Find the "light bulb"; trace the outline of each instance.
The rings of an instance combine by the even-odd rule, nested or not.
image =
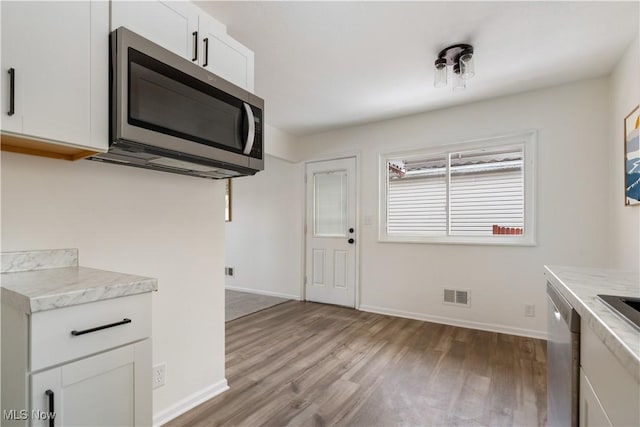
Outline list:
[[[446,59],[437,59],[434,64],[435,68],[434,75],[434,85],[437,89],[443,87],[447,85],[447,74]]]
[[[460,75],[462,79],[468,79],[472,78],[475,74],[473,57],[472,53],[466,53],[461,55],[459,60],[460,66]]]
[[[456,73],[455,75],[453,89],[454,92],[464,91],[466,87],[466,80],[462,78],[460,73]]]

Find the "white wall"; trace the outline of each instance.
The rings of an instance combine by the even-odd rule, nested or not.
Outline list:
[[[535,336],[545,336],[546,299],[543,264],[606,266],[608,261],[609,235],[609,189],[608,145],[608,114],[609,108],[608,79],[602,78],[470,104],[454,108],[309,136],[301,138],[298,156],[303,159],[358,150],[361,154],[361,215],[378,218],[378,154],[382,152],[452,143],[533,128],[539,131],[537,198],[538,245],[534,247],[517,247],[378,243],[376,224],[360,226],[361,256],[360,268],[362,309]],[[472,289],[472,308],[462,308],[442,305],[440,293],[443,286]],[[524,318],[524,306],[528,302],[536,305],[536,318]]]
[[[264,136],[264,152],[269,155],[290,161],[296,161],[295,156],[297,141],[295,136],[265,123]]]
[[[252,177],[235,178],[232,182],[232,221],[226,224],[225,250],[226,266],[234,267],[234,277],[226,277],[226,286],[231,289],[248,290],[259,293],[295,299],[300,299],[301,283],[301,259],[302,205],[299,194],[302,190],[302,166],[271,156],[265,156],[265,170]]]
[[[1,162],[2,251],[31,250],[55,248],[79,248],[80,265],[159,278],[159,291],[153,295],[153,363],[167,362],[166,386],[154,390],[154,415],[167,415],[180,400],[216,385],[224,386],[224,263],[224,188],[222,182],[86,161],[69,162],[3,152]]]
[[[624,206],[624,178],[623,157],[624,149],[623,120],[640,101],[640,40],[636,38],[612,73],[611,80],[611,91],[612,101],[610,111],[611,129],[608,140],[610,177],[609,181],[611,198],[609,202],[612,243],[611,263],[613,267],[636,271],[640,270],[640,206]]]

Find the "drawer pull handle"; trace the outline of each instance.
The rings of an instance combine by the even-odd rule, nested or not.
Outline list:
[[[204,56],[203,67],[207,67],[208,65],[208,57],[209,47],[208,38],[204,38],[203,42]]]
[[[49,421],[49,427],[55,427],[55,418],[54,397],[54,392],[49,389],[45,391],[45,394],[48,398],[49,413],[47,414]]]
[[[127,324],[132,322],[131,319],[126,318],[121,321],[113,323],[92,328],[79,331],[75,330],[71,331],[71,335],[76,336],[82,335],[113,327],[114,327]]]
[[[199,32],[195,31],[192,33],[193,39],[193,56],[192,60],[193,62],[197,61],[198,57],[198,33]]]
[[[9,105],[9,109],[7,115],[11,116],[15,114],[15,69],[13,68],[9,68],[8,72],[10,77],[10,82]]]

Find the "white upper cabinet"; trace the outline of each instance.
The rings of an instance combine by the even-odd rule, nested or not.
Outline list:
[[[253,52],[227,35],[225,26],[208,15],[192,3],[181,1],[113,1],[92,0],[88,1],[0,1],[1,15],[1,70],[0,75],[2,150],[61,158],[72,160],[108,150],[109,110],[109,31],[123,26],[253,93]]]
[[[254,67],[254,56],[253,52],[228,35],[224,26],[210,16],[202,13],[199,18],[199,27],[200,37],[202,41],[202,50],[201,65],[208,70],[217,75],[251,92],[254,90],[254,77],[253,73]]]
[[[254,88],[254,55],[252,51],[229,36],[224,25],[200,9],[195,4],[188,2],[162,1],[161,0],[138,2],[111,0],[111,29],[114,30],[122,26],[183,57],[205,68],[215,74],[253,93]]]
[[[187,59],[197,61],[196,49],[198,45],[197,41],[198,21],[198,9],[192,4],[187,2],[165,1],[133,1],[111,0],[111,31],[115,30],[120,27],[124,27]]]
[[[42,140],[93,151],[107,151],[108,144],[108,4],[100,1],[82,2],[31,2],[3,1],[0,5],[2,9],[2,79],[3,90],[2,111],[2,130],[4,134],[29,139]]]

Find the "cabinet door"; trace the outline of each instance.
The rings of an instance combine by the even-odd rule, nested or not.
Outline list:
[[[108,425],[135,426],[151,424],[151,372],[150,339],[83,359],[55,368],[31,375],[31,410],[33,426],[49,426],[47,416],[51,411],[51,402],[55,416],[55,424],[67,426],[101,426]]]
[[[106,57],[108,50],[108,11],[103,2],[2,2],[2,43],[3,83],[9,79],[7,69],[15,68],[15,105],[16,113],[12,116],[6,116],[8,95],[3,102],[3,130],[22,134],[29,137],[51,140],[91,149],[95,144],[106,149],[107,135],[105,131],[103,141],[92,141],[92,101],[107,104],[107,70],[96,69],[92,84],[92,54]],[[99,118],[105,123],[99,125],[106,131],[107,116]],[[92,93],[92,87],[100,90],[103,98],[98,100],[99,93]],[[101,52],[93,50],[95,45]],[[99,75],[104,81],[98,82]],[[101,110],[106,113],[106,106]]]
[[[223,78],[251,92],[254,90],[254,55],[252,51],[229,36],[227,35],[225,27],[217,21],[206,14],[202,13],[199,17],[199,25],[202,55],[200,64],[206,69]]]
[[[580,386],[579,423],[580,427],[599,427],[610,426],[612,425],[600,403],[592,387],[581,368],[580,375]]]
[[[2,116],[0,121],[2,126],[2,130],[18,133],[22,133],[22,110],[23,104],[22,100],[23,78],[23,67],[21,54],[23,47],[19,41],[23,31],[22,26],[27,17],[22,15],[20,2],[15,1],[5,2],[0,3],[2,14],[1,27],[2,35],[1,58],[2,68],[1,72],[2,90]],[[10,116],[10,98],[11,94],[9,69],[15,73],[13,78],[16,84],[14,85],[13,94],[14,101],[12,114]]]
[[[188,2],[168,1],[124,1],[112,0],[111,5],[111,29],[115,30],[122,26],[185,58],[197,62],[200,55],[196,50],[198,45],[196,41],[198,26],[198,9],[192,4]]]

